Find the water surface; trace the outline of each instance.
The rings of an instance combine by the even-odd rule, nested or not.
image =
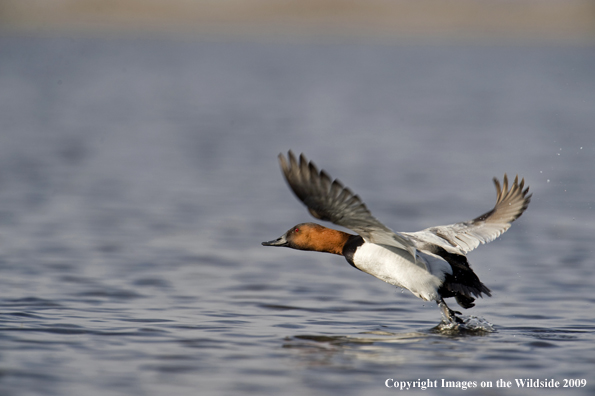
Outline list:
[[[594,278],[595,51],[590,47],[266,43],[201,41],[5,38],[0,38],[0,394],[4,395],[225,395],[243,393],[302,395],[392,393],[385,381],[433,380],[491,382],[494,389],[476,389],[479,394],[536,394],[535,390],[495,389],[498,379],[587,379],[587,387],[551,391],[571,395],[591,395],[595,389]],[[358,271],[337,256],[262,247],[259,242],[275,238],[296,223],[312,220],[282,180],[275,156],[289,149],[302,152],[361,195],[376,217],[395,230],[409,231],[470,219],[492,208],[495,198],[492,176],[523,175],[534,194],[530,208],[502,238],[469,254],[474,270],[494,294],[464,313],[492,323],[495,332],[436,332],[440,317],[437,307]],[[461,388],[426,389],[432,394],[461,394]]]

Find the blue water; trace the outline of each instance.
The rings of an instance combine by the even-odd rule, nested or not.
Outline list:
[[[385,381],[472,381],[475,394],[541,394],[592,395],[595,391],[595,259],[595,48],[587,46],[528,46],[349,43],[85,39],[2,37],[0,43],[0,395],[255,395],[395,394]],[[463,313],[492,324],[494,332],[441,332],[434,328],[440,321],[439,308],[354,269],[338,256],[262,247],[259,242],[276,238],[294,224],[312,220],[284,183],[275,156],[289,149],[305,154],[360,195],[377,218],[395,230],[408,231],[470,219],[490,209],[496,200],[491,177],[520,174],[535,193],[527,211],[502,238],[469,254],[473,269],[494,294]],[[586,386],[554,390],[518,389],[515,379],[586,380]],[[425,394],[462,394],[461,387],[425,389]],[[496,388],[497,380],[511,381],[511,389]]]

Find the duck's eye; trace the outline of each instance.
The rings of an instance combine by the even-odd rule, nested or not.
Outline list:
[[[295,228],[294,232],[296,233],[299,232],[299,228]]]

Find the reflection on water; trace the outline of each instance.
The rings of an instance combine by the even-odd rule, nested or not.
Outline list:
[[[396,333],[380,330],[363,332],[356,335],[339,335],[335,336],[319,335],[298,335],[287,338],[283,348],[297,349],[304,356],[308,356],[312,365],[336,365],[332,355],[340,354],[342,359],[348,358],[354,360],[360,360],[372,362],[376,364],[405,364],[407,354],[396,353],[395,344],[404,344],[410,347],[411,344],[420,343],[427,345],[437,345],[451,337],[487,336],[495,331],[488,322],[480,318],[466,318],[467,324],[459,325],[443,322],[433,328],[423,331]]]
[[[366,362],[377,364],[406,364],[406,356],[395,352],[394,346],[386,344],[408,344],[421,342],[431,336],[431,332],[414,332],[397,334],[379,331],[373,331],[349,336],[336,336],[302,335],[286,338],[283,347],[295,350],[299,354],[301,361],[312,367],[321,366],[327,366],[339,369],[346,364],[352,368],[355,361]]]
[[[527,358],[523,356],[523,351],[537,351],[541,349],[556,349],[562,347],[554,341],[577,341],[581,337],[593,338],[595,331],[592,327],[583,330],[575,329],[559,329],[528,327],[504,328],[497,330],[468,330],[437,327],[422,331],[395,333],[384,331],[371,331],[353,335],[297,335],[286,338],[283,347],[296,353],[302,363],[312,368],[324,366],[350,371],[365,362],[376,365],[391,365],[398,366],[414,364],[423,366],[425,362],[434,366],[448,365],[455,361],[465,367],[469,361],[473,361],[473,353],[479,353],[477,368],[490,365],[489,360],[495,359],[509,362],[511,368],[525,367]],[[486,336],[490,346],[485,350],[478,349],[478,345],[487,345],[482,341]],[[535,363],[536,367],[547,363]],[[511,350],[511,341],[516,346]]]

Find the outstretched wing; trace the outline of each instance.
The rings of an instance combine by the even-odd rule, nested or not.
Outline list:
[[[527,195],[529,188],[524,189],[524,179],[519,183],[517,175],[509,190],[507,176],[505,173],[502,188],[497,178],[493,178],[497,193],[497,201],[495,207],[490,211],[472,220],[448,225],[433,227],[414,233],[403,233],[415,242],[417,246],[427,243],[438,245],[450,252],[464,254],[478,247],[478,246],[492,241],[510,228],[512,222],[522,215],[530,203],[531,195]]]
[[[391,230],[376,219],[361,200],[358,195],[354,195],[349,188],[344,187],[338,180],[334,180],[323,170],[319,172],[314,163],[307,160],[305,156],[301,154],[298,162],[293,153],[289,150],[287,159],[279,153],[279,162],[286,180],[295,195],[307,206],[310,213],[317,219],[328,221],[352,230],[369,242],[382,245],[387,245],[408,251],[415,257],[415,248],[408,238]]]

